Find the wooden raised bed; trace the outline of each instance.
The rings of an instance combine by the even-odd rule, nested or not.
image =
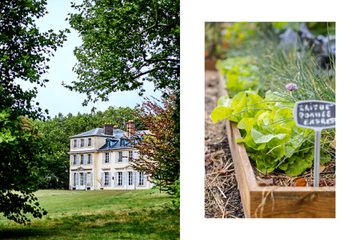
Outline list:
[[[269,186],[259,186],[257,182],[245,148],[243,144],[236,143],[236,138],[240,138],[240,133],[235,123],[227,121],[226,125],[228,138],[233,161],[234,161],[235,174],[242,201],[245,217],[254,218],[254,217],[273,218],[335,218],[335,187],[291,187]]]

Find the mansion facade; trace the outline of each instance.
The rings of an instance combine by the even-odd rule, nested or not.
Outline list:
[[[102,128],[96,128],[70,137],[70,164],[69,189],[74,190],[115,189],[146,189],[150,188],[154,185],[148,181],[148,177],[143,172],[139,172],[133,169],[131,162],[138,157],[138,152],[129,140],[133,134],[144,134],[146,131],[135,131],[135,126],[134,122],[130,121],[126,124],[127,128],[126,132],[116,128],[111,125],[106,125]]]

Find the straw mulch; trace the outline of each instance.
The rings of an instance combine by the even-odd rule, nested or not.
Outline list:
[[[206,71],[205,76],[206,80],[205,81],[205,170],[206,174],[205,179],[205,218],[243,218],[244,214],[242,209],[240,196],[235,178],[233,165],[226,135],[224,123],[218,123],[214,125],[209,117],[212,110],[215,106],[220,93],[218,83],[219,85],[219,76],[217,72],[211,71]]]

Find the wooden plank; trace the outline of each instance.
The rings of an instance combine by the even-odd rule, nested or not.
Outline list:
[[[250,172],[246,172],[246,171],[243,164],[242,165],[240,161],[237,160],[241,158],[239,148],[236,143],[232,140],[237,138],[234,136],[238,135],[237,134],[231,126],[231,124],[235,124],[228,121],[226,123],[226,127],[229,145],[232,157],[234,163],[235,175],[238,185],[238,189],[240,193],[242,203],[245,217],[249,217],[251,216],[250,209],[251,198],[250,193],[250,188],[249,184],[251,184],[246,180],[250,178],[246,175]],[[236,161],[234,160],[237,159]]]
[[[281,187],[277,189],[264,187],[260,190],[250,190],[251,200],[251,217],[276,218],[280,217],[283,218],[335,218],[335,191],[334,191],[328,187],[325,189],[304,188],[300,189],[288,187]]]

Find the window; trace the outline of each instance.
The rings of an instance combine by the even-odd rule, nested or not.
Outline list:
[[[84,164],[84,155],[80,155],[80,164]]]
[[[84,173],[81,172],[80,175],[80,185],[83,186],[84,184]]]
[[[117,179],[117,184],[118,186],[122,186],[123,184],[123,173],[122,172],[118,172]]]
[[[109,172],[104,172],[104,186],[109,186],[110,180],[110,176]]]
[[[121,151],[120,150],[118,158],[118,162],[123,162],[123,152]]]
[[[91,154],[89,154],[88,153],[87,164],[92,164],[92,161]]]
[[[87,186],[92,186],[91,181],[92,183],[92,176],[91,178],[92,173],[91,172],[87,172],[87,176],[86,180],[87,182]]]
[[[139,186],[143,186],[144,184],[144,173],[143,172],[139,172]]]
[[[75,172],[73,175],[73,185],[76,186],[77,184],[77,175]]]
[[[73,147],[76,148],[77,146],[77,140],[75,138],[73,142]]]
[[[80,146],[80,147],[84,147],[84,139],[81,139]]]
[[[93,139],[89,138],[88,139],[88,146],[91,146],[92,142],[90,141]]]
[[[109,153],[105,153],[105,161],[103,162],[108,163],[110,162],[110,154]]]
[[[133,172],[128,172],[128,185],[133,185]]]
[[[76,160],[77,161],[76,155],[73,155],[73,163],[72,161],[73,165],[76,165],[77,164]]]
[[[133,151],[129,151],[129,161],[130,163],[133,159]]]

